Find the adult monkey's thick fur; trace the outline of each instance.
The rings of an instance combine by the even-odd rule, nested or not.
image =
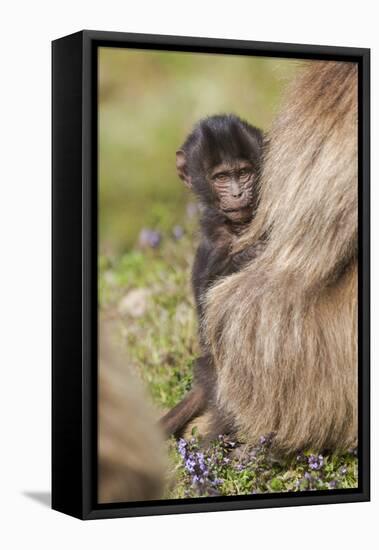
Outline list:
[[[248,232],[239,242],[241,249],[265,235],[267,245],[263,253],[240,272],[225,279],[209,291],[204,326],[217,366],[219,406],[231,416],[250,442],[265,434],[274,433],[276,449],[287,453],[301,448],[328,449],[344,449],[357,443],[357,150],[357,68],[355,64],[331,62],[311,62],[295,82],[269,136],[270,143],[264,161],[259,208]]]

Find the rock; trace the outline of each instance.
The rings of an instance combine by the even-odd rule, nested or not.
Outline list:
[[[192,308],[189,307],[186,303],[182,302],[181,301],[176,308],[175,315],[175,322],[178,324],[185,325],[188,323],[192,316]]]
[[[130,291],[120,300],[118,308],[119,312],[123,315],[129,315],[135,318],[143,316],[147,310],[149,304],[150,290],[143,288],[138,288]]]

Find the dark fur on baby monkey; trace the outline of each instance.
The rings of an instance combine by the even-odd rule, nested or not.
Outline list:
[[[196,252],[192,273],[192,284],[200,326],[199,333],[202,355],[195,363],[193,388],[181,402],[164,416],[161,422],[167,435],[180,436],[190,421],[207,409],[213,409],[212,420],[214,426],[208,431],[210,439],[221,433],[229,433],[232,429],[225,416],[215,403],[215,392],[216,382],[213,361],[202,333],[201,322],[203,315],[203,302],[206,292],[220,277],[237,272],[258,254],[259,245],[255,244],[237,253],[233,252],[233,244],[253,217],[258,201],[258,183],[263,137],[261,131],[235,115],[217,115],[200,120],[176,154],[176,165],[178,174],[189,189],[195,193],[201,205],[200,234],[200,242]]]

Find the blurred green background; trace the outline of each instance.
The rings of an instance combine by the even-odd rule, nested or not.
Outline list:
[[[269,58],[135,50],[116,48],[100,48],[99,55],[99,185],[100,252],[109,256],[121,254],[134,247],[142,227],[157,230],[165,235],[177,224],[182,223],[187,203],[193,199],[177,177],[175,167],[175,153],[197,120],[208,115],[233,112],[264,130],[268,128],[277,108],[283,87],[294,73],[296,61]]]

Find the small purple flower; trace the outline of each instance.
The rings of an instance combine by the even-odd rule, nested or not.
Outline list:
[[[223,479],[224,469],[232,460],[226,456],[235,445],[230,445],[229,439],[222,435],[215,444],[204,450],[200,447],[197,437],[193,437],[189,440],[179,439],[177,446],[178,451],[181,456],[188,481],[192,482],[192,491],[196,491],[199,495],[215,495],[219,494],[219,486],[223,484]]]
[[[263,445],[266,443],[266,438],[265,436],[261,436],[259,440],[260,444]]]
[[[143,248],[156,248],[160,245],[162,237],[160,233],[151,229],[143,228],[140,233],[138,241],[139,245]]]
[[[347,468],[348,467],[344,466],[340,468],[340,472],[343,476],[344,475],[347,473]]]
[[[331,489],[335,489],[337,484],[337,481],[335,480],[333,480],[329,482],[329,488]]]
[[[322,455],[320,455],[317,457],[314,455],[310,455],[308,458],[308,463],[311,469],[314,470],[318,470],[322,468],[324,460]]]
[[[205,461],[204,454],[200,452],[197,452],[196,455],[197,461],[197,465],[204,475],[208,475],[208,470]]]
[[[179,225],[175,225],[172,230],[172,234],[175,240],[180,240],[184,235],[184,229]]]
[[[193,473],[195,470],[196,463],[192,458],[188,458],[185,462],[185,466],[189,473]]]
[[[178,450],[182,457],[185,458],[186,455],[187,443],[185,439],[181,438],[182,439],[179,439],[177,446],[178,446]]]

